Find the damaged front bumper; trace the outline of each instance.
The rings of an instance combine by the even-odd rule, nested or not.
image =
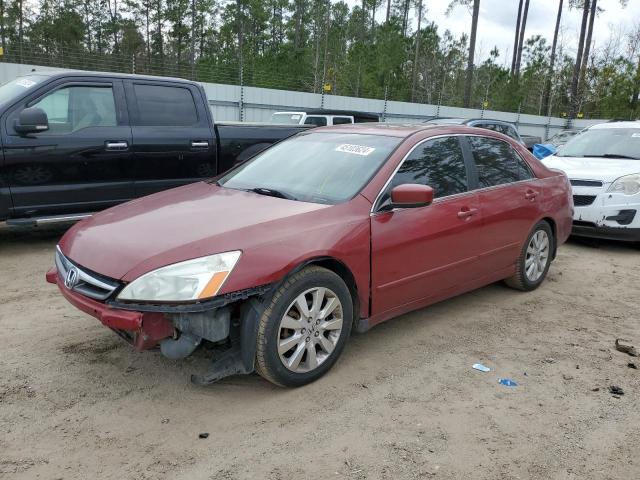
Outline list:
[[[584,236],[596,238],[632,241],[640,241],[640,194],[632,195],[626,195],[619,193],[604,192],[600,189],[578,188],[573,188],[575,210],[573,222],[572,234],[579,236]]]
[[[114,309],[102,302],[90,298],[66,288],[63,281],[58,274],[58,268],[54,267],[47,272],[46,277],[47,282],[57,285],[60,291],[67,301],[80,310],[96,318],[104,325],[113,330],[132,344],[136,350],[141,351],[155,347],[161,340],[174,335],[174,327],[161,312],[144,312],[129,310]]]
[[[104,325],[132,344],[138,352],[159,346],[162,353],[169,358],[175,359],[187,357],[205,340],[216,343],[226,340],[226,347],[215,360],[207,374],[202,376],[195,375],[191,378],[196,383],[207,384],[229,375],[253,372],[258,320],[262,310],[262,304],[259,300],[271,287],[266,285],[224,295],[205,302],[190,304],[137,304],[120,302],[113,300],[98,301],[66,287],[63,279],[55,266],[46,273],[47,282],[57,285],[63,296],[78,309],[96,318]]]

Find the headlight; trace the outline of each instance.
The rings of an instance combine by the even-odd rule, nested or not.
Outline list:
[[[166,266],[145,274],[135,280],[126,286],[118,296],[118,300],[153,301],[174,301],[178,302],[200,300],[215,296],[218,292],[235,266],[241,254],[241,251],[231,251],[214,255],[194,259]]]
[[[625,195],[634,195],[640,192],[640,173],[628,175],[616,179],[607,191],[610,192],[621,193]]]

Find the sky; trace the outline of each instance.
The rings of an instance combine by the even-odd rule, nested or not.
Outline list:
[[[478,28],[476,54],[480,62],[487,58],[491,49],[496,45],[500,51],[500,63],[510,63],[513,46],[519,0],[481,0]],[[612,30],[622,29],[623,33],[630,30],[635,23],[640,24],[640,0],[628,0],[627,8],[622,8],[618,0],[598,0],[598,6],[604,10],[595,20],[593,36],[596,48],[607,42]],[[456,36],[470,31],[471,16],[470,9],[458,5],[447,17],[445,12],[451,0],[424,0],[427,9],[425,21],[435,21],[439,28],[439,32],[449,29]],[[548,44],[551,45],[559,0],[530,0],[525,36],[540,35],[548,39]],[[575,9],[569,10],[568,6],[569,0],[564,0],[561,33],[567,47],[567,53],[574,52],[579,35],[582,11]],[[386,0],[376,15],[376,20],[383,21],[386,14]],[[347,1],[351,6],[361,3],[356,0]],[[413,26],[417,27],[417,18],[413,18]]]

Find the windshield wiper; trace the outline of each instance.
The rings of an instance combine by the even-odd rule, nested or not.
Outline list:
[[[262,195],[275,197],[285,199],[292,200],[296,200],[296,197],[278,190],[269,188],[261,187],[257,187],[246,190],[255,193]]]
[[[605,153],[607,154],[597,155],[587,155],[587,157],[598,158],[612,158],[627,159],[640,160],[640,158],[621,154],[617,154]]]

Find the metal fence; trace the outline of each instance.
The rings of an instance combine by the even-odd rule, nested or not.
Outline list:
[[[225,83],[223,78],[219,83],[201,82],[205,89],[216,120],[267,121],[273,112],[297,110],[308,108],[319,108],[353,110],[379,114],[386,122],[419,122],[436,117],[487,118],[508,121],[517,125],[521,133],[540,136],[544,140],[567,127],[580,128],[606,121],[601,119],[573,120],[570,126],[565,118],[547,117],[516,112],[503,112],[481,109],[470,109],[444,105],[403,102],[386,99],[373,99],[311,93],[282,88],[287,85],[277,85],[278,88],[267,88]],[[16,77],[34,71],[44,71],[67,70],[58,66],[43,64],[27,64],[0,62],[0,82],[4,83]],[[108,62],[96,66],[94,62],[86,61],[87,70],[100,71],[123,71],[123,68],[111,69],[112,65]],[[132,65],[132,72],[152,74],[137,69]],[[77,66],[73,70],[83,69]]]

